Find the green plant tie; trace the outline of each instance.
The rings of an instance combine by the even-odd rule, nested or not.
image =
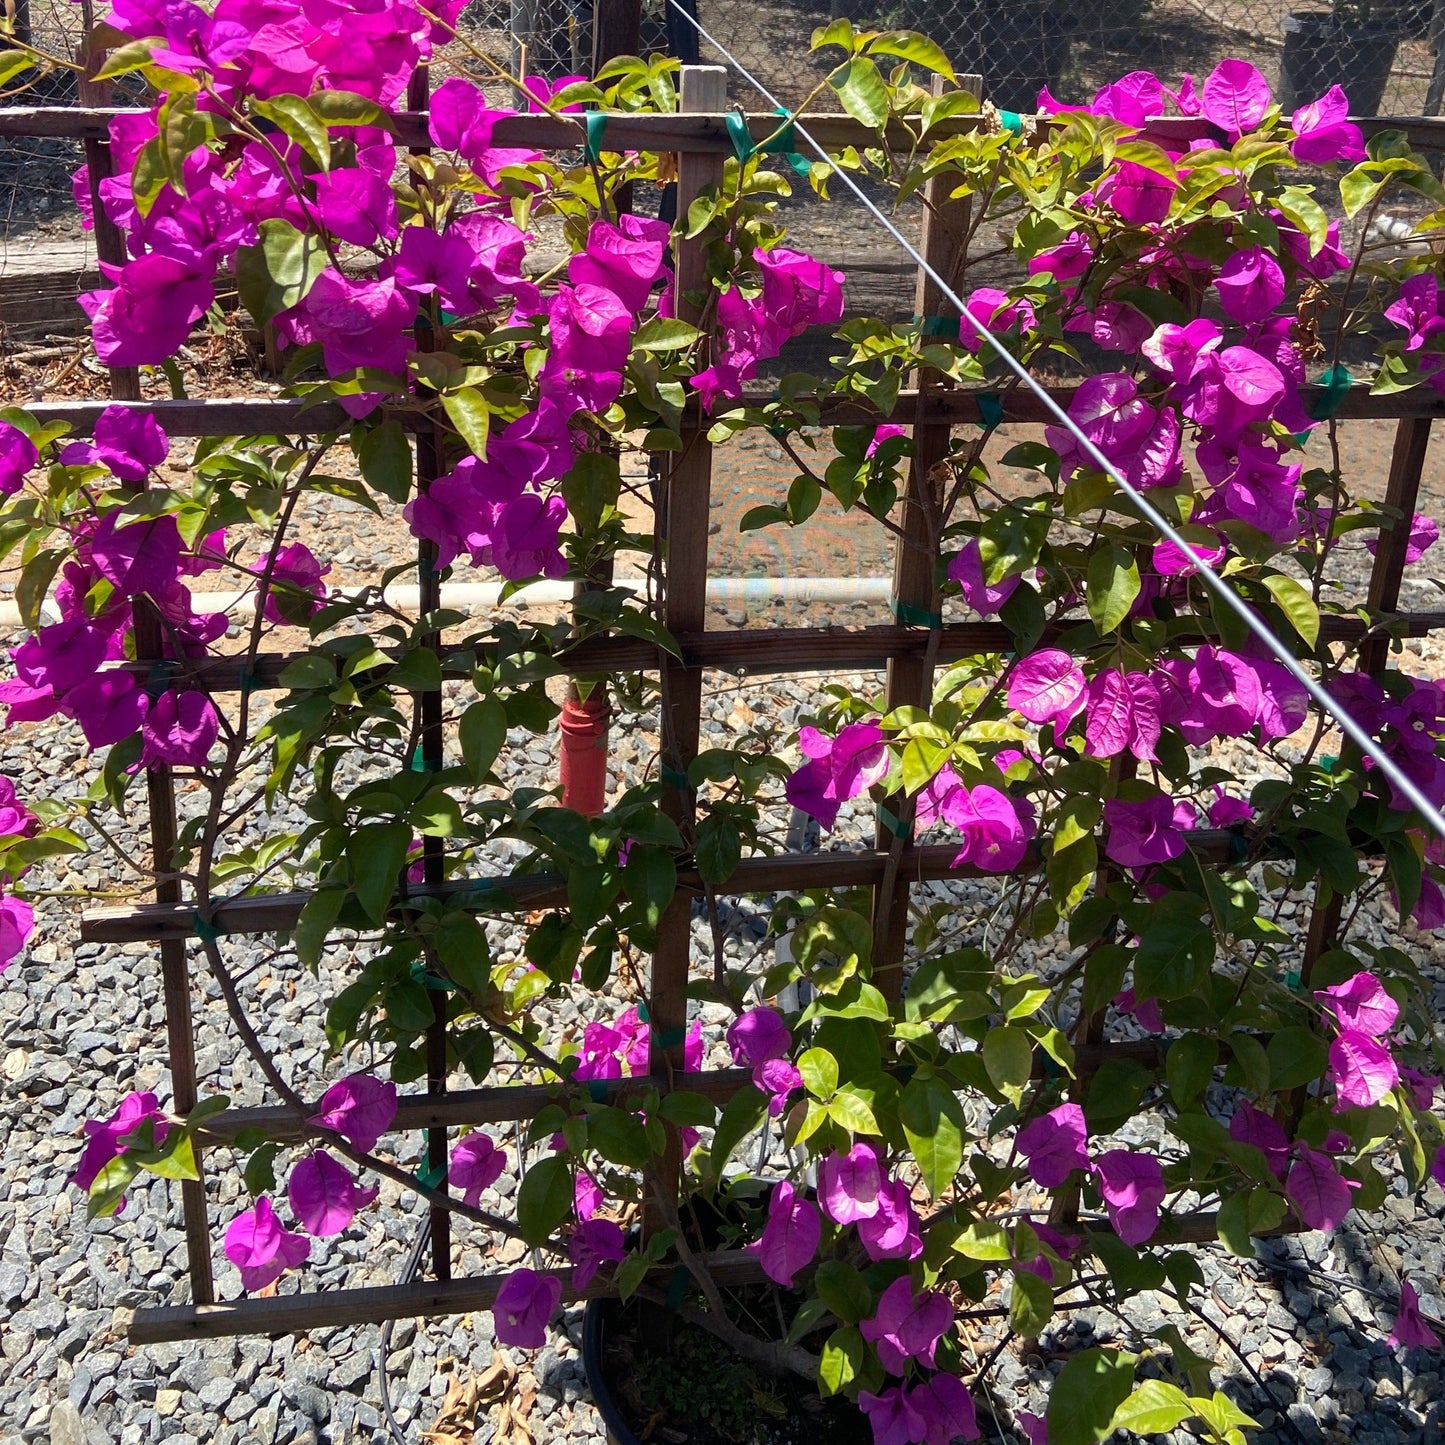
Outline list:
[[[1297,992],[1301,989],[1302,981],[1302,974],[1300,969],[1296,968],[1291,970],[1286,974],[1285,982],[1288,989]]]
[[[920,325],[922,336],[948,336],[958,332],[960,325],[958,317],[940,316],[919,317],[915,316],[914,321]]]
[[[446,1183],[448,1170],[446,1162],[418,1170],[414,1176],[417,1182],[423,1189],[434,1190],[441,1188]],[[426,1130],[426,1137],[429,1147],[431,1142],[432,1130]]]
[[[664,765],[661,769],[661,778],[666,785],[680,791],[687,790],[690,786],[686,774]]]
[[[432,762],[426,758],[423,745],[418,744],[413,753],[409,765],[409,770],[416,773],[437,772],[441,771],[441,764],[440,760]]]
[[[978,394],[976,399],[981,421],[985,427],[992,429],[1002,424],[1004,419],[1004,411],[1001,399],[996,393],[989,392]]]
[[[1313,401],[1308,413],[1314,421],[1325,421],[1336,415],[1351,389],[1353,379],[1348,369],[1342,365],[1336,365],[1325,371],[1316,383],[1321,389],[1321,394]]]
[[[890,601],[890,610],[895,620],[905,625],[923,627],[931,629],[940,628],[943,624],[942,613],[919,608],[895,598]]]
[[[169,688],[171,667],[167,659],[158,659],[153,662],[146,679],[144,690],[149,698],[154,701]]]
[[[636,1007],[638,1017],[640,1022],[650,1025],[651,1021],[649,1009],[645,1001],[640,1001]]]
[[[877,816],[879,825],[888,831],[893,837],[905,840],[909,838],[911,831],[911,826],[905,823],[885,806],[880,803],[877,807]]]
[[[666,1298],[666,1307],[671,1311],[677,1311],[686,1295],[690,1276],[688,1269],[684,1265],[678,1264],[672,1274]]]
[[[243,670],[239,676],[238,683],[241,694],[247,696],[261,689],[264,685],[259,677],[253,672],[249,670]]]
[[[594,111],[586,113],[583,117],[585,132],[584,152],[586,161],[590,164],[596,164],[600,161],[601,147],[607,124],[607,116],[605,112]]]
[[[1334,755],[1321,755],[1320,760],[1320,767],[1328,774],[1333,773],[1339,761],[1338,757]]]
[[[1234,827],[1229,830],[1229,852],[1227,861],[1229,866],[1236,866],[1242,864],[1248,856],[1248,841],[1242,828]]]
[[[606,1104],[608,1097],[607,1080],[595,1079],[587,1081],[589,1094],[593,1103]]]
[[[658,1036],[656,1042],[658,1047],[665,1051],[677,1047],[686,1041],[686,1028],[678,1028],[666,1032]]]
[[[1001,110],[998,112],[1001,125],[1006,132],[1013,134],[1021,134],[1023,129],[1022,116],[1018,113],[1006,110]]]
[[[797,152],[793,124],[789,110],[779,106],[772,113],[788,122],[760,146],[753,141],[744,116],[739,111],[729,111],[725,118],[729,134],[737,159],[744,164],[758,153],[782,156],[798,176],[805,177],[810,174],[811,163]]]
[[[213,923],[205,919],[197,911],[192,918],[192,926],[195,936],[204,943],[213,944],[217,943],[222,936],[224,931]]]
[[[451,981],[428,972],[422,960],[415,960],[412,964],[410,970],[411,981],[430,991],[439,992],[457,991],[457,985]]]

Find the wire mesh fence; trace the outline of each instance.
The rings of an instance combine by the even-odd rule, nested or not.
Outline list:
[[[1302,103],[1340,82],[1357,114],[1435,114],[1445,90],[1445,45],[1438,44],[1445,0],[1334,0],[1333,8],[1297,9],[1295,0],[881,0],[696,0],[699,19],[718,45],[698,41],[666,0],[642,0],[639,45],[642,54],[664,51],[721,64],[735,57],[783,104],[798,105],[826,78],[829,61],[808,46],[813,29],[841,15],[876,28],[913,27],[937,38],[961,72],[983,75],[986,94],[1004,109],[1030,111],[1043,87],[1063,102],[1086,101],[1098,87],[1135,69],[1152,69],[1167,79],[1188,71],[1201,80],[1218,61],[1233,54],[1258,65],[1287,104]],[[0,332],[29,340],[82,324],[73,295],[94,281],[93,252],[75,209],[70,176],[82,158],[73,142],[0,137]],[[472,0],[458,24],[468,43],[514,71],[520,63],[552,77],[589,72],[593,50],[594,0]],[[856,224],[852,206],[835,206],[789,217],[812,246],[849,274],[850,307],[889,319],[911,310],[911,287],[904,258],[882,236]],[[68,60],[78,52],[87,8],[64,0],[0,0],[0,13],[13,13],[18,30],[43,49]],[[57,71],[0,104],[64,104],[77,97],[73,73]],[[753,88],[730,67],[730,96],[752,110],[763,104]],[[480,65],[460,46],[454,57],[475,75]],[[807,186],[800,186],[791,208],[808,207]]]

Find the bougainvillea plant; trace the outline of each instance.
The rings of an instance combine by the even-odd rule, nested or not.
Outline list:
[[[187,781],[176,865],[195,901],[199,949],[260,1072],[306,1126],[304,1145],[237,1140],[255,1202],[225,1225],[225,1251],[248,1292],[297,1274],[377,1198],[378,1177],[412,1185],[481,1234],[519,1237],[544,1257],[510,1273],[493,1311],[500,1342],[541,1346],[569,1278],[646,1295],[681,1262],[692,1292],[678,1307],[755,1361],[857,1399],[881,1445],[976,1438],[976,1378],[957,1321],[1001,1288],[1013,1331],[1037,1336],[1062,1300],[1160,1292],[1183,1306],[1202,1278],[1175,1222],[1206,1206],[1234,1252],[1288,1221],[1317,1230],[1444,1176],[1437,1029],[1415,960],[1350,932],[1361,901],[1389,891],[1401,919],[1445,926],[1442,844],[1357,754],[1327,758],[1328,721],[1059,425],[997,457],[998,397],[1017,384],[966,322],[843,320],[842,276],[787,244],[776,201],[799,182],[749,154],[672,225],[646,213],[672,166],[656,153],[545,155],[492,144],[500,112],[465,73],[434,87],[428,149],[400,149],[392,116],[460,6],[221,3],[115,7],[103,76],[138,73],[155,102],[110,124],[115,173],[98,190],[131,255],[83,300],[102,362],[162,369],[218,304],[218,275],[276,340],[295,394],[342,405],[354,425],[324,436],[211,438],[165,475],[171,442],[144,409],[108,409],[85,442],[12,408],[0,420],[0,527],[31,628],[0,691],[11,725],[68,717],[95,750],[96,782],[79,814],[5,790],[0,954],[13,964],[35,924],[24,875],[47,855],[102,842],[148,765]],[[1075,373],[1070,419],[1310,665],[1437,805],[1445,803],[1445,690],[1397,670],[1370,677],[1322,625],[1355,605],[1338,583],[1341,541],[1383,521],[1342,476],[1330,412],[1346,388],[1342,340],[1377,319],[1376,390],[1445,385],[1439,254],[1382,255],[1368,222],[1400,187],[1420,203],[1422,233],[1445,220],[1445,191],[1396,135],[1364,142],[1338,89],[1286,116],[1253,66],[1226,60],[1198,87],[1135,72],[1074,109],[1042,96],[1037,118],[982,113],[929,41],[836,24],[814,38],[844,53],[821,90],[891,142],[802,167],[822,198],[847,169],[914,201],[927,182],[974,200],[961,278],[970,314],[1032,370]],[[815,714],[782,751],[766,737],[660,764],[697,792],[695,824],[660,812],[661,780],[629,787],[595,820],[559,808],[554,792],[502,786],[509,729],[546,732],[569,647],[607,630],[669,645],[655,600],[598,581],[624,549],[667,567],[623,514],[622,456],[675,456],[700,416],[716,444],[766,426],[799,468],[785,497],[759,499],[745,527],[799,526],[838,507],[894,528],[914,442],[892,412],[919,367],[990,399],[917,499],[948,606],[1002,621],[1014,646],[948,666],[924,708],[820,684]],[[834,829],[850,799],[887,800],[914,836],[950,841],[960,876],[998,875],[1006,928],[962,947],[942,905],[918,910],[902,990],[873,975],[873,927],[847,891],[809,893],[775,909],[787,955],[725,959],[693,987],[733,1022],[686,1033],[686,1069],[726,1056],[752,1075],[727,1104],[657,1080],[667,1056],[640,1000],[618,1013],[609,981],[636,981],[689,859],[714,900],[743,856],[769,851],[790,805]],[[316,490],[403,514],[435,575],[591,580],[571,624],[474,626],[460,613],[407,614],[374,588],[329,592],[326,563],[293,535],[298,502]],[[331,981],[328,1072],[288,1080],[264,1050],[214,917],[221,898],[288,887],[311,896],[281,948]],[[1063,1444],[1196,1421],[1229,1442],[1252,1422],[1188,1366],[1136,1384],[1136,1354],[1093,1348],[1066,1364],[1028,1438]],[[556,1099],[517,1135],[474,1128],[455,1142],[443,1195],[393,1129],[399,1091],[426,1074],[425,1033],[441,1008],[454,1071],[551,1083]],[[72,1181],[109,1215],[141,1170],[184,1178],[200,1125],[139,1092],[88,1128]],[[739,1327],[669,1199],[663,1172],[681,1145],[687,1191],[713,1197],[782,1297],[775,1337]],[[489,920],[510,914],[504,888],[451,888],[498,838],[565,879],[566,902],[529,919],[525,959],[493,958]],[[529,109],[674,110],[674,63],[616,61],[592,81],[515,87]],[[1352,902],[1331,947],[1302,976],[1299,939],[1271,917],[1269,895],[1308,885]],[[255,596],[229,695],[204,686],[226,623],[192,604],[202,574]],[[834,374],[749,388],[788,340],[815,326],[838,328]],[[1128,1021],[1168,1043],[1157,1067],[1124,1055],[1084,1070],[1071,1039],[1098,1041]],[[268,707],[246,680],[278,630],[309,635]],[[1005,226],[1018,267],[1008,287],[972,285],[967,264]],[[678,297],[671,267],[683,231],[705,249],[705,288]],[[418,766],[424,702],[440,695],[455,744]],[[1435,1342],[1408,1285],[1391,1340],[1403,1347]],[[441,457],[437,478],[419,483],[409,433],[432,426]],[[542,1027],[542,998],[580,1002],[580,1035]],[[1262,760],[1251,782],[1210,746],[1244,738]],[[305,831],[281,832],[271,809],[280,796],[305,799]],[[158,627],[166,663],[133,662],[143,620]],[[1157,1148],[1119,1137],[1146,1110],[1163,1123]],[[870,421],[819,428],[828,391]],[[1405,517],[1413,559],[1436,541],[1432,521]],[[622,1227],[647,1200],[662,1216],[640,1241]],[[653,1076],[610,1103],[598,1081]],[[35,57],[16,51],[0,71],[18,85]],[[1061,966],[1035,961],[1041,938],[1063,942]],[[510,1210],[492,1186],[520,1171]]]

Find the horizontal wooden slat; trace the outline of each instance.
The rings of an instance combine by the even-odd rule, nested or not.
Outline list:
[[[601,143],[603,151],[734,151],[733,141],[722,116],[610,113]],[[0,138],[104,139],[112,117],[135,111],[115,108],[78,106],[0,107]],[[492,131],[494,145],[556,151],[574,148],[583,144],[582,119],[519,113],[501,118]],[[1416,149],[1445,149],[1445,120],[1432,116],[1355,117],[1355,122],[1366,135],[1401,130]],[[845,114],[805,115],[799,123],[826,150],[877,143],[877,132]],[[411,148],[430,145],[426,114],[405,110],[392,115],[397,143]],[[1147,129],[1151,138],[1185,141],[1207,132],[1207,123],[1198,118],[1182,117],[1152,121]],[[978,129],[979,117],[961,116],[944,119],[929,130],[931,140]],[[774,114],[752,114],[745,118],[751,136],[760,141],[776,133],[781,120]],[[896,149],[909,150],[916,144],[914,133],[902,124],[891,126],[888,141]],[[800,141],[798,147],[812,159],[811,149]]]
[[[511,1272],[483,1275],[470,1279],[332,1290],[224,1302],[135,1310],[127,1325],[127,1340],[135,1345],[249,1334],[299,1333],[327,1327],[379,1324],[392,1319],[457,1314],[490,1309]],[[1218,1239],[1218,1215],[1212,1212],[1163,1220],[1150,1243],[1157,1246],[1209,1243]],[[729,1287],[763,1280],[759,1260],[742,1250],[705,1254],[703,1261],[718,1284]],[[562,1283],[564,1300],[611,1297],[616,1291],[611,1281],[599,1276],[580,1292],[573,1285],[573,1271],[562,1267],[553,1271]],[[1291,1215],[1260,1238],[1300,1233],[1303,1225]],[[1103,1224],[1076,1227],[1085,1240],[1111,1232]],[[671,1278],[673,1266],[659,1269],[658,1280]]]
[[[871,849],[747,858],[713,891],[726,897],[825,888],[871,886],[880,880],[888,855]],[[118,943],[194,936],[196,919],[195,903],[136,905],[89,910],[81,916],[81,940],[88,943]],[[433,888],[412,884],[412,895],[448,898],[485,897],[490,905],[509,912],[560,906],[566,899],[566,881],[556,874],[536,873],[451,881]],[[244,935],[292,929],[311,892],[298,890],[238,898],[217,904],[212,924],[224,934]],[[918,882],[995,876],[973,866],[953,867],[956,843],[909,848],[904,853],[899,875]],[[1204,860],[1223,861],[1230,855],[1234,835],[1225,830],[1203,829],[1189,834],[1189,849]],[[701,894],[702,883],[694,869],[680,869],[678,886],[688,893]],[[1036,871],[1043,857],[1035,843],[1016,872]]]
[[[114,404],[149,413],[173,437],[252,435],[269,433],[312,435],[346,430],[352,420],[334,403],[317,404],[303,410],[303,401],[292,398],[251,397],[203,400],[149,400],[140,402],[70,401],[31,403],[24,408],[40,421],[67,421],[77,434],[89,434],[103,409]],[[994,393],[975,390],[930,391],[923,404],[925,420],[967,424],[981,421],[979,396],[988,395],[1001,403],[1006,421],[1022,423],[1053,422],[1053,417],[1039,396],[1019,389]],[[1340,420],[1371,420],[1445,416],[1445,398],[1427,387],[1372,397],[1368,386],[1360,383],[1347,394],[1336,415]],[[824,422],[864,422],[880,415],[870,402],[857,397],[827,396],[818,401]],[[1046,393],[1067,409],[1078,387],[1068,383],[1046,386]],[[909,415],[920,405],[916,392],[902,391],[894,415]],[[1307,409],[1323,390],[1313,385],[1300,388]],[[395,413],[405,426],[414,413],[399,407]],[[759,393],[745,399],[761,406],[771,395]]]

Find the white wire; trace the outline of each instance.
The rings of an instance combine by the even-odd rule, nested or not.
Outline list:
[[[1126,479],[1066,412],[966,306],[962,298],[870,198],[846,171],[835,168],[835,174],[940,290],[945,299],[959,311],[961,317],[1031,391],[1059,424],[1069,431],[1088,458],[1126,493],[1146,519],[1193,563],[1209,587],[1226,603],[1317,703],[1423,817],[1424,821],[1445,840],[1445,817],[1353,717],[1302,666],[1240,596],[1220,577],[1140,491]],[[676,0],[667,0],[770,105],[783,112],[788,109]],[[791,127],[825,163],[832,163],[828,153],[795,116]]]

